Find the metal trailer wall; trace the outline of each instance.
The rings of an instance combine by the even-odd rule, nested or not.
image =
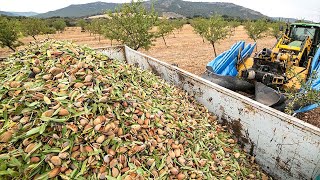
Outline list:
[[[266,106],[239,94],[224,88],[190,73],[171,65],[133,50],[125,46],[100,48],[98,49],[110,57],[133,65],[152,72],[167,81],[185,90],[192,95],[212,112],[218,115],[223,122],[229,125],[245,149],[254,155],[258,164],[268,173],[276,179],[315,179],[320,173],[320,129],[298,119]]]

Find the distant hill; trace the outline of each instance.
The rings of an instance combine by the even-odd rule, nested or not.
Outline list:
[[[267,17],[259,12],[231,3],[219,2],[194,2],[178,0],[159,0],[157,1],[156,1],[154,6],[157,11],[161,13],[166,12],[171,12],[182,15],[186,17],[193,17],[197,16],[208,17],[216,14],[221,15],[225,15],[233,17],[238,17],[244,19],[255,19]],[[150,1],[145,2],[148,6],[152,5]]]
[[[14,14],[9,12],[1,11],[0,10],[0,15],[13,16],[17,16]]]
[[[161,15],[164,13],[168,14],[173,13],[177,16],[189,17],[200,16],[207,17],[215,14],[232,16],[233,17],[239,17],[245,19],[256,19],[266,17],[262,14],[258,12],[232,3],[211,2],[193,2],[178,0],[157,0],[154,5],[156,11]],[[64,17],[85,17],[100,14],[108,10],[113,10],[121,4],[114,3],[96,2],[94,3],[73,5],[60,9],[37,15],[36,17],[45,18],[57,16]],[[144,2],[146,7],[150,8],[151,2],[149,1]]]
[[[296,22],[300,20],[302,20],[302,19],[289,18],[279,17],[271,17],[269,18],[276,21],[280,21],[278,20],[282,21],[292,23]],[[313,21],[305,20],[303,20],[304,22],[313,23],[315,23]]]
[[[53,11],[50,11],[46,13],[36,15],[35,17],[43,18],[56,17],[54,16],[67,17],[83,17],[100,14],[105,12],[108,10],[114,10],[117,6],[121,5],[116,3],[94,2],[94,3],[80,4],[67,6],[67,7]]]
[[[39,13],[33,12],[10,12],[0,11],[0,14],[8,16],[23,16],[28,17],[37,15]]]

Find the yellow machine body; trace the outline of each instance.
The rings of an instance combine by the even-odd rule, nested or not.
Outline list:
[[[281,87],[285,89],[290,88],[300,89],[301,83],[307,81],[310,65],[312,59],[307,56],[311,49],[312,44],[312,40],[308,37],[303,41],[292,41],[288,36],[284,35],[279,40],[268,56],[263,56],[263,53],[257,53],[254,57],[246,58],[243,62],[238,64],[237,68],[239,77],[243,77],[243,73],[246,72],[247,79],[251,80],[250,79],[255,73],[248,73],[247,69],[258,68],[255,65],[255,61],[259,61],[260,65],[264,61],[270,65],[271,63],[277,64],[276,67],[281,68],[281,73],[277,74],[280,76],[274,75],[270,81],[269,86],[274,86]]]

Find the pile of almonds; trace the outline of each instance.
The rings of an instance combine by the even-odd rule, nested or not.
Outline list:
[[[36,44],[32,44],[27,48],[12,55],[0,65],[4,68],[0,73],[0,179],[44,179],[48,178],[65,179],[159,179],[269,179],[254,162],[254,158],[250,156],[239,148],[237,141],[225,128],[216,122],[216,116],[210,114],[206,108],[199,104],[185,92],[166,83],[150,72],[113,60],[87,47],[81,47],[69,42],[61,42],[52,40]]]

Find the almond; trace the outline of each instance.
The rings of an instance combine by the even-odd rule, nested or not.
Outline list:
[[[38,163],[41,159],[39,157],[33,156],[35,157],[31,157],[30,162],[33,163]]]
[[[69,115],[69,111],[66,109],[61,109],[59,112],[60,117],[61,116],[65,116]]]
[[[47,117],[52,117],[52,116],[54,112],[55,111],[51,109],[46,111],[42,114],[42,116]]]
[[[52,156],[50,160],[52,163],[53,164],[56,166],[60,166],[61,164],[61,158],[60,160],[59,156]]]
[[[177,179],[179,180],[181,180],[185,179],[185,175],[181,173],[180,172],[177,176]]]
[[[113,167],[112,170],[112,176],[114,177],[118,177],[119,173],[119,170],[117,168]]]
[[[76,88],[80,88],[84,86],[84,84],[82,83],[75,83],[74,86]]]
[[[60,167],[56,167],[50,171],[48,175],[49,178],[53,178],[57,176],[60,172]]]
[[[102,135],[98,137],[96,141],[97,143],[102,144],[105,139],[105,135]]]
[[[35,74],[37,74],[41,72],[41,69],[37,67],[33,67],[32,70]]]
[[[118,160],[117,159],[113,159],[113,161],[112,159],[109,165],[110,165],[110,169],[111,168],[115,167],[118,163]]]
[[[10,141],[12,137],[13,133],[12,135],[12,132],[7,131],[5,132],[4,133],[0,135],[0,142],[5,143]]]

